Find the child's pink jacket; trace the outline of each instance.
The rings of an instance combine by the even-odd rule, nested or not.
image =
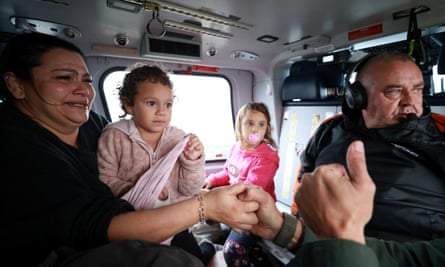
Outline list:
[[[163,132],[155,152],[150,145],[143,141],[135,125],[133,120],[123,120],[110,124],[106,127],[99,140],[98,147],[98,163],[100,179],[108,185],[115,196],[121,196],[134,186],[136,182],[141,176],[149,168],[159,159],[172,150],[179,141],[183,140],[186,134],[180,129],[173,126],[167,127]],[[169,192],[169,198],[174,202],[190,197],[199,192],[205,178],[205,155],[203,154],[200,159],[194,160],[189,160],[181,153],[174,166],[166,185]]]
[[[222,186],[225,185],[239,183],[254,184],[260,186],[272,196],[276,201],[274,178],[276,172],[279,166],[279,158],[277,150],[273,149],[269,144],[262,142],[258,147],[251,151],[243,150],[239,141],[232,146],[223,170],[209,175],[207,179],[212,187]]]

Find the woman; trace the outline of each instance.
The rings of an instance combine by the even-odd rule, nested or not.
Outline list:
[[[0,59],[0,72],[1,76],[0,95],[0,138],[3,142],[0,155],[0,167],[2,174],[2,197],[3,225],[1,229],[3,260],[18,266],[33,266],[44,263],[50,266],[78,266],[95,265],[118,266],[175,266],[201,266],[199,260],[177,249],[150,243],[159,242],[199,222],[209,219],[223,222],[235,228],[248,230],[258,221],[254,212],[258,207],[257,202],[238,201],[238,195],[246,191],[246,185],[228,187],[202,194],[187,200],[157,209],[137,211],[127,202],[113,196],[109,188],[98,179],[96,152],[98,138],[107,121],[90,110],[95,96],[90,76],[81,51],[71,43],[51,36],[35,33],[14,36],[5,48]]]

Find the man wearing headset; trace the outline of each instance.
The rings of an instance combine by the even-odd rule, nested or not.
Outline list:
[[[356,65],[352,72],[356,72],[356,81],[351,83],[348,79],[342,109],[343,114],[335,116],[323,122],[309,142],[302,157],[300,181],[304,173],[311,172],[319,165],[331,163],[345,164],[342,160],[350,143],[355,140],[362,140],[365,145],[367,168],[376,185],[373,215],[365,230],[367,236],[404,242],[408,241],[429,240],[445,236],[445,116],[433,113],[423,99],[424,82],[422,72],[411,57],[402,53],[392,52],[371,55],[367,56]]]

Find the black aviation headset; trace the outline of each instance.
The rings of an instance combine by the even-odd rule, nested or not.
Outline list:
[[[360,72],[369,60],[378,53],[369,54],[364,57],[357,62],[349,73],[346,78],[345,84],[345,90],[344,95],[346,103],[350,109],[355,110],[361,110],[367,108],[367,95],[365,87],[363,86],[361,82],[357,80],[358,73]],[[355,72],[355,81],[351,84],[350,79]]]
[[[362,84],[357,78],[360,72],[369,61],[375,56],[379,55],[381,53],[372,53],[365,56],[356,63],[352,69],[348,74],[346,78],[344,90],[344,99],[348,107],[352,110],[359,110],[366,109],[367,105],[367,98],[366,88]],[[429,104],[423,98],[423,105],[424,109],[429,108]],[[355,72],[355,81],[351,84],[350,79]],[[433,119],[438,123],[445,126],[443,122]]]
[[[356,63],[352,69],[348,74],[345,81],[344,94],[345,101],[348,107],[353,110],[359,110],[366,109],[367,105],[367,97],[366,88],[362,84],[357,78],[359,74],[373,57],[374,57],[383,53],[372,53],[368,54],[361,59]],[[355,80],[352,84],[350,81],[351,77],[355,72]],[[407,56],[411,57],[412,61],[418,65],[415,58],[413,58],[408,54]]]

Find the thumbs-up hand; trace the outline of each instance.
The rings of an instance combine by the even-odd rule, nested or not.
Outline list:
[[[318,167],[311,173],[304,174],[300,187],[296,195],[296,203],[306,225],[308,225],[320,239],[333,238],[347,239],[365,244],[364,229],[365,226],[372,216],[373,202],[375,191],[375,186],[367,170],[363,143],[360,141],[353,141],[349,147],[346,156],[347,170],[342,164],[332,164],[322,165]]]

